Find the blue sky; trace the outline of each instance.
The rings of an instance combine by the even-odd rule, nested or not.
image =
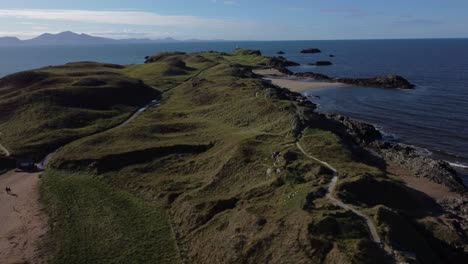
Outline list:
[[[353,39],[411,38],[461,38],[468,37],[468,0],[347,0],[269,0],[164,0],[77,0],[73,1],[57,0],[24,0],[18,1],[0,0],[0,36],[17,36],[24,39],[33,37],[44,32],[55,33],[68,30],[95,35],[115,38],[144,37],[153,38],[172,37],[180,39],[196,38],[201,39],[253,40],[280,40]]]

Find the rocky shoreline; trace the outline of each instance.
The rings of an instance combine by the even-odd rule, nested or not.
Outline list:
[[[277,57],[271,57],[268,62],[268,66],[277,70],[284,74],[294,76],[299,78],[330,82],[335,83],[340,83],[357,86],[369,87],[388,88],[408,89],[412,89],[416,86],[411,83],[403,77],[398,75],[391,75],[381,76],[369,78],[341,78],[331,77],[323,74],[311,72],[294,73],[288,69],[288,67],[295,66],[299,66],[300,64],[289,60],[281,56]],[[320,62],[321,64],[326,63],[322,65],[332,65],[324,62]]]
[[[293,92],[269,83],[268,94],[273,97],[295,101],[306,108],[298,109],[294,119],[291,133],[298,138],[306,127],[318,128],[330,131],[339,136],[344,144],[348,145],[357,158],[371,165],[385,169],[389,164],[393,164],[411,173],[412,177],[425,179],[448,188],[453,195],[440,199],[433,200],[438,204],[441,211],[441,216],[447,224],[453,230],[461,237],[468,239],[468,195],[467,188],[454,168],[446,161],[434,159],[422,153],[412,146],[400,143],[384,141],[381,132],[373,125],[358,121],[339,114],[327,114],[316,112],[317,106],[300,93]],[[313,74],[316,79],[324,78],[320,74]],[[280,69],[288,69],[279,63]]]

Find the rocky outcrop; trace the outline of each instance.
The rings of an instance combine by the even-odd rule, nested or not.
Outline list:
[[[314,63],[310,63],[309,65],[320,66],[328,66],[333,65],[333,63],[329,61],[318,61]]]
[[[305,49],[301,51],[301,53],[306,54],[322,53],[321,52],[321,50],[316,48],[308,48],[310,49]]]
[[[404,144],[387,142],[378,142],[374,144],[375,148],[385,159],[408,169],[417,177],[423,177],[437,183],[445,185],[453,191],[462,192],[466,191],[462,180],[454,169],[445,161],[433,159],[425,155],[413,147]]]
[[[388,75],[386,76],[377,77],[371,78],[337,78],[333,79],[334,82],[338,82],[358,86],[373,87],[392,88],[411,89],[415,87],[415,85],[410,83],[410,82],[401,76],[397,75]]]
[[[461,193],[466,192],[466,188],[455,170],[445,161],[433,159],[422,153],[413,147],[401,143],[385,142],[381,141],[382,137],[381,133],[372,125],[357,121],[341,115],[335,114],[321,114],[316,113],[308,115],[305,122],[308,127],[313,127],[330,131],[336,134],[346,143],[354,149],[358,156],[371,163],[380,166],[390,162],[398,165],[409,170],[417,177],[423,177],[439,184],[445,185],[453,191]]]
[[[323,74],[311,72],[297,72],[299,73],[294,73],[294,76],[301,78],[307,78],[317,80],[330,80],[332,79],[328,76]]]
[[[300,64],[289,60],[281,56],[277,57],[271,57],[267,63],[269,67],[276,69],[281,72],[285,74],[291,75],[292,73],[291,71],[286,68],[288,67],[295,66],[299,66]]]
[[[278,51],[276,54],[282,55],[286,53],[282,51]]]
[[[311,72],[304,72],[302,73],[294,73],[294,76],[302,78],[308,78],[316,80],[324,80],[332,82],[342,83],[357,86],[369,87],[386,88],[390,88],[411,89],[416,86],[401,76],[397,75],[390,75],[371,78],[333,78],[323,74]]]
[[[462,197],[453,198],[438,200],[438,204],[442,207],[445,213],[449,223],[453,228],[460,236],[468,239],[468,196],[460,196]]]
[[[368,144],[375,141],[382,139],[382,135],[374,126],[348,118],[348,117],[337,114],[330,114],[325,116],[326,117],[337,122],[343,126],[345,130],[346,134],[350,135],[353,139],[353,141],[359,144]]]
[[[335,55],[331,54],[330,53],[329,57],[335,57]]]

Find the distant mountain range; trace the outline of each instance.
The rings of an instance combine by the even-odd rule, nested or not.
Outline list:
[[[119,39],[119,40],[108,38],[98,37],[85,34],[78,34],[70,31],[67,31],[56,34],[45,33],[35,38],[26,40],[21,40],[16,37],[0,37],[0,46],[32,45],[83,45],[106,44],[123,44],[146,43],[165,43],[182,42],[181,40],[177,40],[173,38],[154,39],[150,39],[146,38],[140,39],[135,38],[129,39]],[[204,42],[204,40],[192,39],[183,42]],[[215,41],[223,41],[221,40],[212,40]]]

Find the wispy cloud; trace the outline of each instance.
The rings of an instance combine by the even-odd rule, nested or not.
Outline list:
[[[66,10],[44,9],[33,9],[29,10],[11,9],[0,9],[0,17],[36,20],[61,21],[68,21],[89,23],[127,25],[150,26],[165,26],[188,27],[200,27],[215,28],[248,26],[249,22],[236,21],[227,19],[213,19],[194,16],[184,16],[162,15],[155,13],[136,11],[104,11],[82,10]]]
[[[442,22],[437,20],[412,18],[414,19],[406,19],[395,21],[392,23],[398,25],[403,25],[408,26],[406,25],[421,26],[430,26],[442,24]]]
[[[353,17],[359,17],[368,16],[369,14],[364,10],[359,8],[353,7],[339,7],[335,8],[323,9],[322,12],[331,13],[337,13],[347,15]]]

